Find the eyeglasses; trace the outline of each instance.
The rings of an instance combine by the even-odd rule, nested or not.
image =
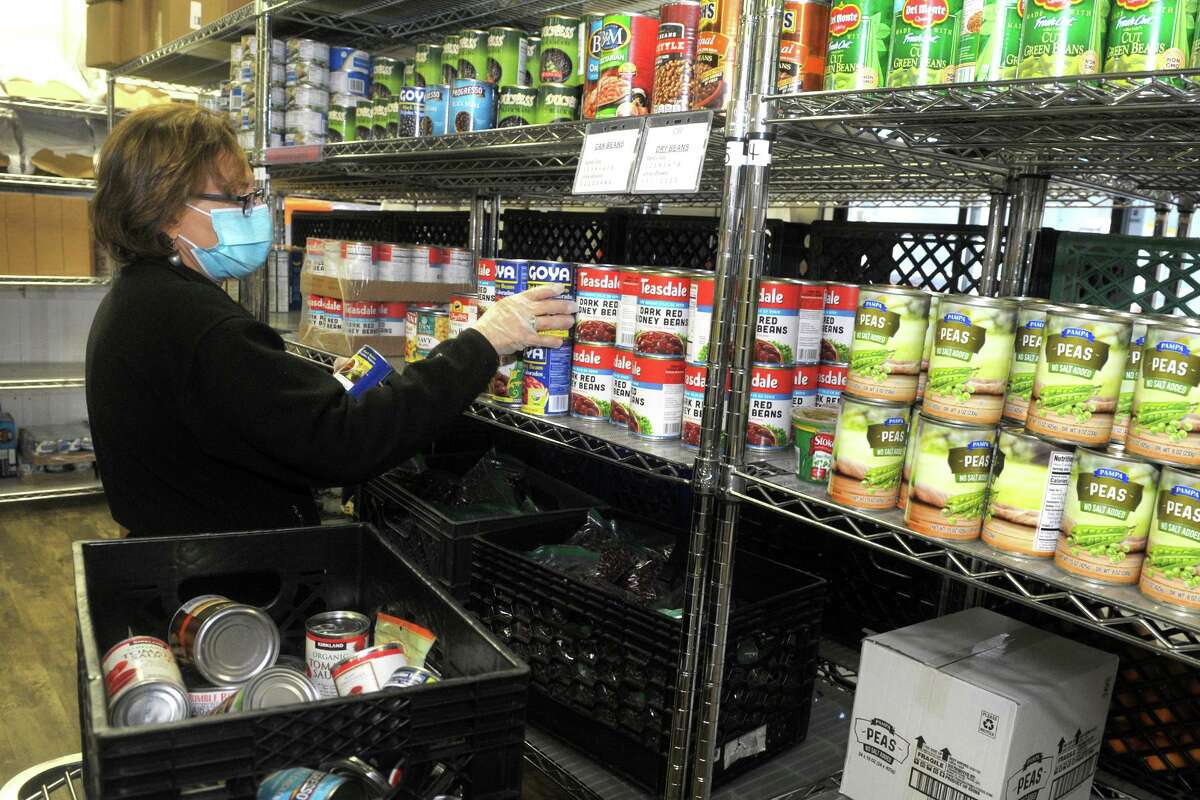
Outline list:
[[[262,202],[265,195],[264,189],[256,188],[244,194],[238,195],[216,194],[202,193],[194,196],[198,198],[217,202],[236,203],[241,205],[243,215],[249,216],[253,208]]]

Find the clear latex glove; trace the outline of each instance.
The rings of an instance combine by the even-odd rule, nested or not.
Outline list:
[[[561,337],[540,335],[539,331],[570,329],[574,324],[575,302],[551,299],[560,296],[566,289],[561,283],[537,287],[498,301],[471,327],[486,338],[500,356],[509,355],[530,347],[558,348],[565,342]]]

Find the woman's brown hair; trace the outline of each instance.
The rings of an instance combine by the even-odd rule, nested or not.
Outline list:
[[[165,258],[174,252],[173,242],[162,230],[177,222],[191,196],[203,191],[209,177],[216,177],[218,183],[240,183],[244,173],[222,177],[218,172],[228,161],[240,165],[247,163],[232,128],[223,116],[189,104],[154,105],[134,112],[117,124],[101,150],[96,192],[89,207],[94,236],[119,262],[126,263],[148,258]],[[233,186],[222,187],[222,191],[232,191]]]

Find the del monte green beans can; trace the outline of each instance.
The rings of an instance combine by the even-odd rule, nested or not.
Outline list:
[[[883,86],[888,63],[893,11],[893,0],[844,0],[834,4],[830,11],[829,24],[829,35],[824,86],[825,90],[873,89]]]
[[[952,82],[958,58],[958,18],[962,9],[962,0],[895,0],[888,71],[886,82],[887,87],[927,85]]]
[[[847,506],[864,509],[883,509],[895,507],[897,501],[909,426],[910,407],[906,404],[862,400],[844,394],[833,444],[833,467],[829,477],[828,491],[832,500]]]
[[[538,90],[531,87],[513,86],[500,86],[498,103],[497,120],[497,128],[509,127],[535,124],[535,110]]]
[[[1114,73],[1177,69],[1186,67],[1196,19],[1196,0],[1115,0],[1111,11],[1104,62],[1104,73]]]
[[[955,83],[1012,79],[1016,75],[1025,0],[965,0],[960,18],[958,59],[955,74]]]
[[[1109,440],[1127,359],[1132,326],[1128,319],[1114,314],[1062,306],[1048,306],[1042,348],[1032,389],[1026,429],[1058,441],[1089,446],[1104,446]]]
[[[915,450],[905,522],[911,530],[935,538],[964,541],[977,539],[980,535],[991,468],[993,449],[997,433],[995,426],[975,426],[939,420],[922,413]]]
[[[963,295],[948,295],[941,298],[935,326],[928,378],[924,399],[925,413],[938,418],[977,424],[994,424],[1000,421],[1012,357],[1018,312],[1018,305],[1011,300]]]
[[[931,295],[921,290],[896,286],[862,286],[859,291],[846,391],[858,397],[895,402],[912,403],[915,399],[931,299]]]
[[[1043,332],[1045,327],[1047,303],[1027,298],[1019,306],[1013,352],[1003,409],[1003,418],[1021,425],[1025,424],[1038,363],[1041,356]]]
[[[1138,580],[1154,505],[1159,476],[1159,467],[1134,458],[1110,454],[1087,448],[1079,448],[1076,453],[1061,522],[1061,531],[1054,561],[1059,568],[1094,582],[1114,584],[1135,584]]]
[[[1200,611],[1200,474],[1166,466],[1162,471],[1148,537],[1146,555],[1140,579],[1140,589],[1147,596],[1192,612]]]
[[[1109,11],[1109,0],[1025,0],[1025,11],[1017,72],[1017,78],[1039,78],[1096,74],[1100,69]]]
[[[982,540],[995,549],[1018,556],[1053,559],[1058,541],[1062,514],[1074,459],[1073,449],[1052,443],[1034,434],[1001,426],[993,459],[987,510],[982,530]]]
[[[1135,384],[1129,429],[1125,442],[1126,452],[1169,464],[1186,467],[1200,466],[1200,328],[1180,323],[1165,322],[1147,327],[1140,360],[1140,374]]]

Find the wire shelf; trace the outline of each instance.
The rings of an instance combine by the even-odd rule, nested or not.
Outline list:
[[[17,275],[0,275],[0,287],[29,288],[46,288],[80,286],[89,287],[105,286],[111,282],[111,278],[107,276],[98,277],[86,276],[39,276]]]
[[[75,179],[53,176],[31,175],[21,175],[5,173],[0,173],[0,189],[5,189],[39,191],[80,191],[93,192],[96,187],[96,181],[92,179]]]
[[[0,364],[0,391],[32,390],[45,389],[79,388],[84,386],[84,363],[51,363],[31,362],[29,363],[16,363]]]
[[[107,119],[107,114],[105,106],[84,103],[40,98],[24,97],[0,97],[0,109],[8,109],[19,112],[24,111],[62,116]]]

